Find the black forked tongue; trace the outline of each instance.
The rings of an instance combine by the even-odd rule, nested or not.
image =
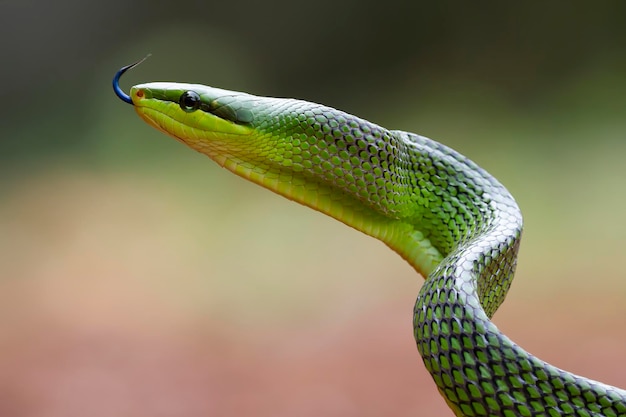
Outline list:
[[[113,89],[116,95],[123,101],[133,105],[131,97],[122,90],[119,85],[119,81],[122,75],[127,71],[135,67],[145,61],[150,55],[149,53],[145,57],[138,61],[129,65],[122,67],[115,75],[112,82]]]

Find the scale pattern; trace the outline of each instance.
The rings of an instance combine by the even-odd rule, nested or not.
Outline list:
[[[522,216],[514,199],[498,181],[467,158],[440,143],[415,134],[388,130],[367,121],[329,107],[298,100],[267,98],[195,85],[168,83],[151,83],[133,87],[131,93],[136,110],[146,121],[213,159],[230,170],[289,198],[331,215],[347,224],[382,240],[399,253],[418,270],[428,274],[414,308],[414,332],[418,349],[441,394],[457,416],[626,416],[626,391],[568,373],[538,359],[515,344],[499,331],[490,319],[504,299],[514,274],[522,229]],[[180,94],[193,88],[202,99],[199,112],[192,113],[177,106]],[[210,122],[226,131],[212,131],[202,122],[217,116],[229,123]]]

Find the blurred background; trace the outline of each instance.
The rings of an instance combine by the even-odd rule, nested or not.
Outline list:
[[[451,416],[423,367],[412,338],[412,307],[422,281],[400,258],[378,242],[325,217],[245,182],[148,126],[111,92],[111,79],[118,68],[151,53],[153,57],[122,79],[123,88],[146,81],[189,81],[264,95],[296,97],[337,107],[387,127],[417,132],[450,145],[485,167],[509,188],[523,209],[526,225],[516,281],[494,321],[518,344],[557,366],[626,388],[626,274],[624,270],[626,149],[626,2],[620,1],[552,3],[495,3],[481,8],[472,3],[344,0],[203,2],[0,0],[0,12],[0,298],[0,416],[135,416]]]

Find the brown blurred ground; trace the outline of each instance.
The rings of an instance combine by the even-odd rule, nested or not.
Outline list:
[[[411,308],[422,280],[384,246],[322,216],[254,190],[235,178],[231,184],[252,194],[248,201],[223,201],[220,192],[199,201],[190,198],[195,194],[147,177],[58,170],[23,179],[7,193],[0,210],[4,233],[0,238],[0,370],[0,416],[28,417],[117,416],[430,416],[451,415],[425,371],[412,340]],[[624,349],[626,342],[623,284],[613,289],[603,287],[603,275],[594,276],[596,293],[579,284],[565,291],[537,284],[551,277],[529,276],[521,266],[520,276],[496,321],[509,336],[544,359],[564,368],[625,387]]]

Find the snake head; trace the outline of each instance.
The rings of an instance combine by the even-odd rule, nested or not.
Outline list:
[[[226,155],[232,155],[242,151],[244,146],[242,138],[253,134],[254,108],[254,97],[244,93],[240,93],[194,84],[158,82],[137,85],[131,88],[129,95],[137,114],[149,124],[191,147],[216,159]]]

